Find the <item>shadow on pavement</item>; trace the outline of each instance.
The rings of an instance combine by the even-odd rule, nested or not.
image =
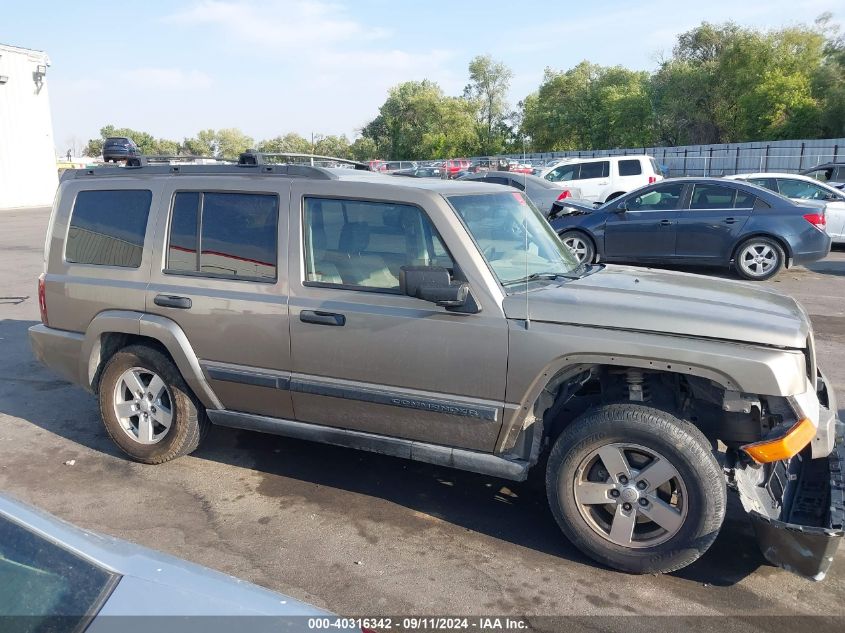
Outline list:
[[[424,514],[460,527],[548,555],[595,567],[600,566],[574,548],[560,532],[546,503],[542,468],[535,469],[528,481],[519,483],[382,455],[246,431],[215,427],[193,457],[256,471],[264,475],[258,493],[283,500],[290,494],[291,479],[316,485],[321,494],[329,494],[339,507],[348,506],[351,523],[363,513],[371,521],[392,523],[402,530],[418,530],[415,514]],[[55,378],[32,357],[25,330],[35,322],[0,320],[0,339],[19,349],[0,358],[0,413],[13,416],[90,449],[113,456],[123,456],[107,436],[100,421],[95,398],[85,391]],[[677,578],[719,586],[731,586],[765,564],[757,549],[750,525],[738,503],[730,503],[725,527],[708,553],[696,563],[673,575]],[[355,495],[383,499],[414,512],[410,515],[356,499]]]

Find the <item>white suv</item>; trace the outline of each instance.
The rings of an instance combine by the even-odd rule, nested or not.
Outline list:
[[[605,157],[589,159],[569,159],[544,175],[547,180],[558,182],[565,186],[579,187],[584,199],[603,203],[640,187],[660,181],[663,177],[657,164],[652,157],[646,155]]]

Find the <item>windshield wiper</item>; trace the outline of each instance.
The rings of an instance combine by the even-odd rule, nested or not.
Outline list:
[[[573,279],[577,279],[581,276],[557,272],[536,272],[522,278],[507,281],[503,283],[504,286],[508,286],[542,279],[553,280],[558,278]]]

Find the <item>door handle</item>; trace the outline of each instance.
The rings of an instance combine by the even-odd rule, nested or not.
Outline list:
[[[192,306],[192,300],[187,297],[167,295],[160,294],[155,296],[154,301],[155,305],[163,307],[167,307],[181,309],[190,309]]]
[[[729,224],[734,224],[736,221],[736,219],[732,217],[731,217],[724,219],[724,223]]]
[[[674,223],[672,221],[667,219],[662,219],[659,224],[662,226],[668,226]]]
[[[300,322],[332,326],[345,326],[345,315],[336,313],[317,311],[304,310],[300,312]]]

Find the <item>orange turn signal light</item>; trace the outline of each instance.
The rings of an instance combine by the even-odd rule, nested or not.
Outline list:
[[[790,458],[797,454],[810,443],[818,431],[809,418],[803,418],[790,428],[786,434],[776,439],[760,441],[742,446],[741,448],[758,463],[766,463],[778,461]]]

